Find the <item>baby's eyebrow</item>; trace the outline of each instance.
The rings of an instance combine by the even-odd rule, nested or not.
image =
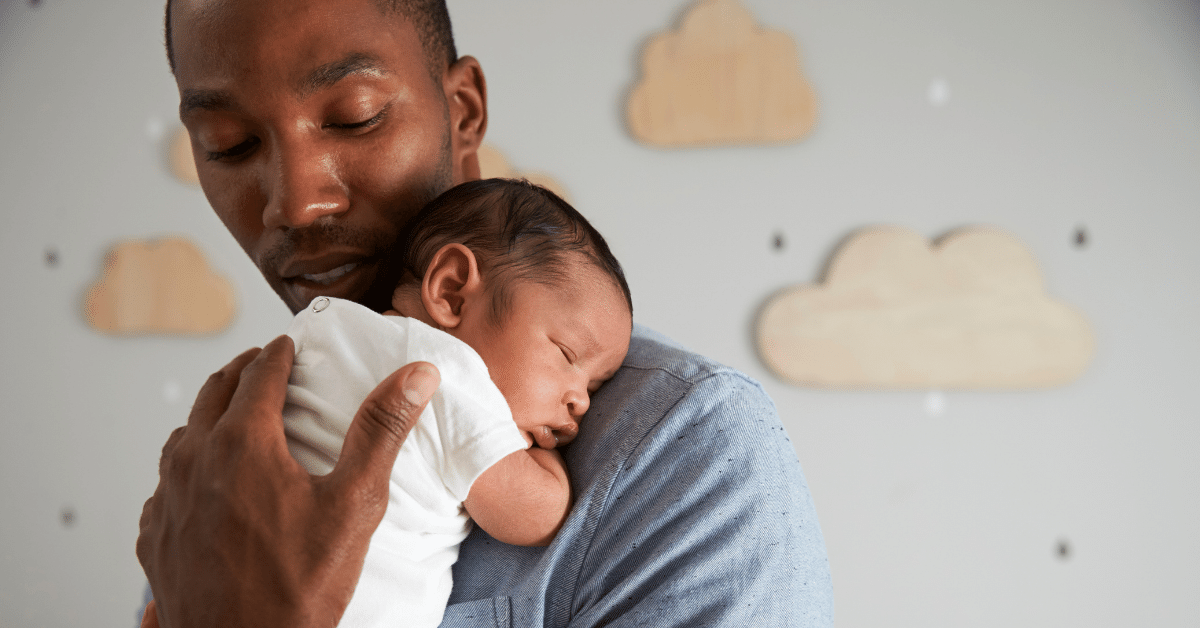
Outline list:
[[[601,352],[603,348],[592,331],[584,329],[579,338],[579,342],[586,354],[595,354]]]

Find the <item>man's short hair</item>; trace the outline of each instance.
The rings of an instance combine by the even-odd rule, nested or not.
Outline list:
[[[577,255],[607,275],[621,291],[632,313],[631,293],[620,265],[599,232],[574,208],[551,191],[522,179],[487,179],[467,182],[450,189],[429,203],[407,226],[401,238],[402,263],[410,275],[408,282],[420,282],[437,251],[448,244],[461,243],[474,253],[492,297],[490,320],[497,325],[502,323],[511,306],[511,285],[516,280],[532,281],[553,286],[562,286],[572,279],[567,272],[572,256]]]
[[[412,24],[418,36],[425,54],[428,69],[435,82],[440,84],[443,74],[447,68],[457,60],[457,56],[448,9],[444,0],[374,0],[375,4],[386,15],[399,14]],[[165,10],[164,38],[168,62],[173,74],[175,70],[175,64],[171,25],[171,10],[172,0],[167,0]]]

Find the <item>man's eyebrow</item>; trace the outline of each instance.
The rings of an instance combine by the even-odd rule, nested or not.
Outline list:
[[[233,108],[233,98],[226,92],[215,90],[185,90],[181,96],[180,109],[179,107],[181,120],[194,110],[228,110]]]
[[[383,64],[378,58],[362,53],[353,53],[340,60],[317,67],[296,85],[296,91],[303,96],[331,86],[350,75],[359,74],[367,74],[382,75],[387,73]],[[181,119],[193,111],[199,110],[220,111],[234,109],[233,97],[227,92],[219,90],[185,90],[181,96],[180,109]]]
[[[362,53],[352,53],[343,59],[320,66],[313,70],[297,87],[297,91],[303,96],[331,86],[346,77],[355,74],[370,74],[379,75],[387,74],[383,64],[378,58]]]

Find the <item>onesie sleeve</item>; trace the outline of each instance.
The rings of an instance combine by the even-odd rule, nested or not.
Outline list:
[[[415,321],[409,321],[409,361],[427,361],[438,367],[441,377],[441,385],[430,403],[437,421],[443,455],[438,462],[439,472],[448,491],[460,501],[465,500],[472,485],[482,472],[513,452],[527,449],[528,445],[516,426],[506,400],[492,381],[483,360],[472,348],[450,335]]]

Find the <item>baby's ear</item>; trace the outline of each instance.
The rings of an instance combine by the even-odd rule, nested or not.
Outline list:
[[[453,243],[445,245],[436,252],[427,268],[421,287],[421,301],[427,313],[437,326],[443,329],[454,329],[462,322],[464,305],[481,296],[483,284],[476,258],[472,251],[462,244]]]

